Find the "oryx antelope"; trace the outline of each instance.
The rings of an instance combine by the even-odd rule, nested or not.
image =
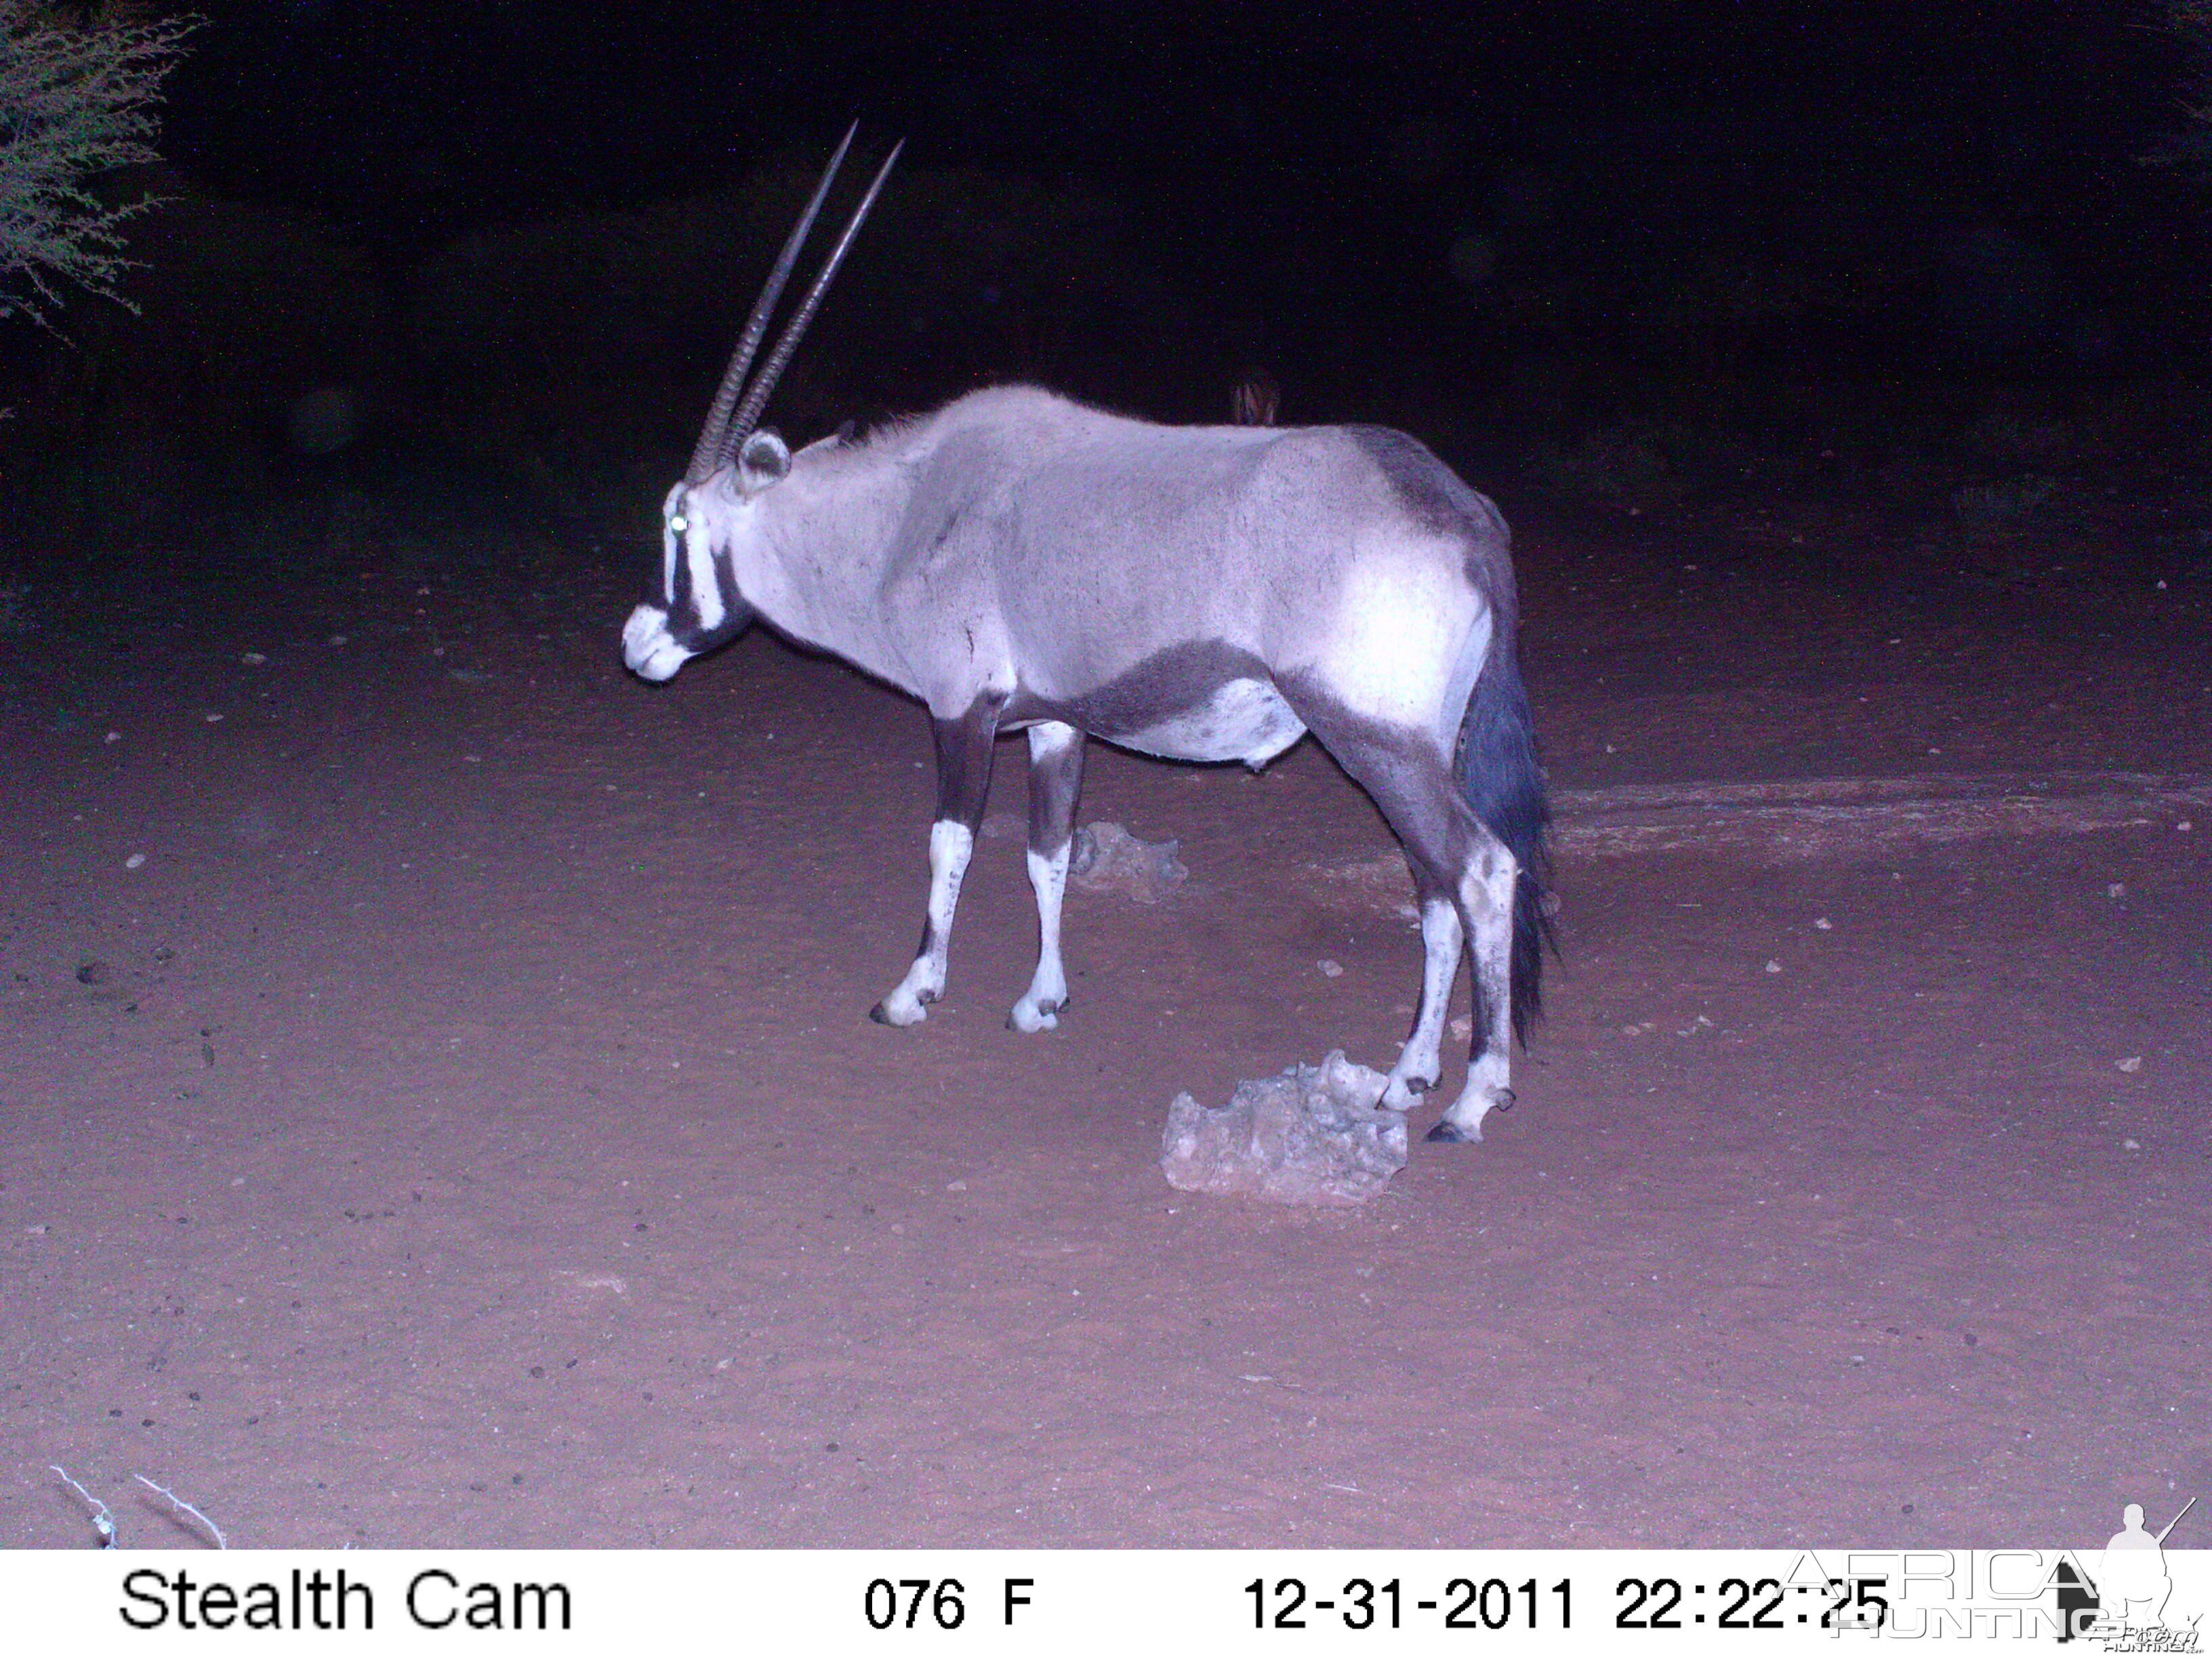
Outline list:
[[[1417,888],[1425,961],[1419,1011],[1379,1104],[1403,1111],[1439,1080],[1440,1043],[1463,944],[1472,954],[1476,1032],[1467,1084],[1428,1139],[1476,1139],[1486,1113],[1510,1105],[1509,1046],[1537,1008],[1540,956],[1539,863],[1547,808],[1516,648],[1516,601],[1506,526],[1495,508],[1410,436],[1379,428],[1164,427],[1109,415],[1027,386],[983,390],[860,439],[827,438],[794,452],[757,423],[769,392],[892,165],[887,159],[757,377],[746,371],[846,148],[842,144],[766,283],[714,402],[685,477],[666,496],[658,586],[623,630],[627,665],[657,683],[763,616],[783,635],[841,656],[926,703],[933,722],[939,776],[925,933],[918,957],[872,1016],[896,1027],[919,1024],[945,985],[949,937],[1001,733],[1025,732],[1030,763],[1028,870],[1038,907],[1040,958],[1009,1023],[1024,1032],[1053,1027],[1069,1001],[1060,945],[1060,916],[1086,735],[1164,759],[1265,765],[1310,731],[1374,799],[1404,846]]]
[[[1255,369],[1245,376],[1231,392],[1231,423],[1242,426],[1272,426],[1276,423],[1280,398],[1279,391],[1272,376],[1264,369]]]

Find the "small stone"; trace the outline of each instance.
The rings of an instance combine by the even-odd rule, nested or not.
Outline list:
[[[1784,970],[1782,964],[1778,960],[1771,959],[1765,965],[1764,971],[1771,975],[1780,975]]]
[[[2189,832],[2194,828],[2191,820],[2184,819],[2178,822],[2175,827],[2178,832]]]
[[[343,634],[335,634],[328,637],[328,645],[336,647],[341,647],[348,644],[348,636]]]
[[[1823,917],[1816,918],[1814,925],[1818,931],[1831,931],[1832,926],[1829,919]]]
[[[124,867],[129,870],[136,870],[143,866],[146,862],[146,855],[142,853],[134,853],[126,858]]]
[[[110,731],[105,735],[104,742],[111,744],[121,740],[121,734],[115,731]]]
[[[1100,822],[1079,827],[1073,842],[1068,877],[1073,884],[1085,890],[1117,892],[1139,903],[1156,904],[1188,880],[1188,870],[1177,860],[1179,842],[1171,840],[1152,844],[1139,840],[1117,823]]]
[[[249,651],[241,655],[240,661],[243,665],[258,667],[265,665],[269,659],[264,654],[257,651]]]
[[[968,1191],[968,1184],[963,1179],[952,1181],[946,1187],[947,1192],[958,1193]]]
[[[76,970],[76,978],[79,983],[88,986],[106,985],[113,977],[112,970],[109,964],[100,961],[88,961]]]
[[[2122,1144],[2124,1150],[2133,1151],[2139,1151],[2142,1149],[2140,1142],[2131,1138],[2123,1139]]]
[[[2134,1074],[2142,1071],[2143,1064],[2142,1057],[2138,1055],[2119,1059],[2115,1062],[2118,1069],[2125,1073]]]
[[[2109,898],[2118,899],[2123,896],[2126,891],[2124,884],[2115,882],[2108,884],[2106,890]]]
[[[1455,1039],[1464,1042],[1471,1041],[1474,1029],[1472,1015],[1461,1015],[1451,1019],[1449,1028],[1451,1034]]]
[[[1340,977],[1344,971],[1340,963],[1333,959],[1324,958],[1319,960],[1316,964],[1318,970],[1324,977],[1333,980]]]
[[[226,717],[220,712],[210,712],[205,714],[204,718],[207,723],[212,724],[220,722]]]

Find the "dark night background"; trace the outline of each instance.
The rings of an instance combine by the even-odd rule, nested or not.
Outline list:
[[[845,4],[437,7],[305,3],[213,4],[169,97],[161,190],[177,199],[137,238],[138,320],[86,299],[69,316],[72,344],[10,340],[19,538],[76,512],[101,478],[149,484],[171,507],[337,480],[498,478],[568,511],[645,486],[684,448],[726,343],[808,175],[856,115],[865,149],[906,136],[908,158],[771,415],[798,434],[1018,375],[1160,419],[1222,419],[1235,377],[1262,365],[1285,386],[1285,420],[1390,419],[1531,486],[1607,499],[1698,500],[1745,484],[1790,486],[1823,450],[1846,475],[2147,451],[2191,422],[2206,346],[2206,202],[2172,150],[2197,65],[2148,4],[1189,8],[1069,13]]]
[[[113,1501],[130,1549],[199,1541],[168,1492],[246,1547],[779,1546],[2093,1547],[2136,1501],[2160,1527],[2212,1483],[2212,0],[1056,8],[204,2],[152,166],[99,188],[167,202],[132,226],[125,307],[75,293],[47,331],[0,319],[0,1269],[8,1328],[0,1547],[88,1546],[91,1504]],[[1262,368],[1290,424],[1384,422],[1425,440],[1511,524],[1517,653],[1549,799],[1558,955],[1509,1116],[1477,1147],[1419,1142],[1474,1041],[1468,1000],[1394,1185],[1367,1208],[1307,1214],[1162,1183],[1163,1116],[1332,1052],[1387,1065],[1416,1015],[1419,909],[1389,824],[1317,741],[1256,772],[1088,748],[1079,820],[1136,868],[1071,867],[1068,1012],[1049,1034],[1006,1029],[1037,951],[1018,744],[1000,746],[944,996],[916,1032],[867,1019],[915,949],[935,798],[923,709],[757,627],[661,687],[625,669],[623,622],[659,574],[660,513],[763,276],[839,134],[859,121],[835,222],[892,142],[908,148],[766,417],[799,441],[1016,377],[1156,421],[1218,422]],[[1373,680],[1419,680],[1413,584],[1328,582],[1318,557],[1249,596]],[[1036,550],[1160,631],[1188,612],[1065,536]],[[1119,683],[1185,678],[1170,646]]]

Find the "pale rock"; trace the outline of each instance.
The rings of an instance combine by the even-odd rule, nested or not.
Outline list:
[[[1404,1117],[1376,1107],[1387,1081],[1382,1073],[1348,1061],[1341,1051],[1331,1051],[1318,1067],[1297,1064],[1275,1078],[1242,1081],[1224,1108],[1207,1109],[1185,1092],[1170,1105],[1160,1164],[1170,1184],[1181,1190],[1257,1198],[1293,1205],[1341,1206],[1360,1204],[1377,1194],[1407,1161],[1407,1144]]]
[[[1092,892],[1116,892],[1136,902],[1150,905],[1158,903],[1188,879],[1188,871],[1177,860],[1178,840],[1148,844],[1116,823],[1099,822],[1080,827],[1074,835],[1068,878],[1076,887]]]

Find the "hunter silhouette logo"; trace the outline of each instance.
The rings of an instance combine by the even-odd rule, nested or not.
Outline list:
[[[2195,1496],[2154,1535],[2145,1528],[2143,1507],[2130,1503],[2123,1509],[2123,1528],[2107,1541],[2094,1582],[2063,1564],[2054,1579],[2063,1624],[2061,1642],[2080,1638],[2102,1644],[2107,1652],[2194,1652],[2200,1651],[2202,1609],[2168,1623],[2166,1617],[2172,1587],[2163,1550],[2164,1542],[2197,1504]]]

